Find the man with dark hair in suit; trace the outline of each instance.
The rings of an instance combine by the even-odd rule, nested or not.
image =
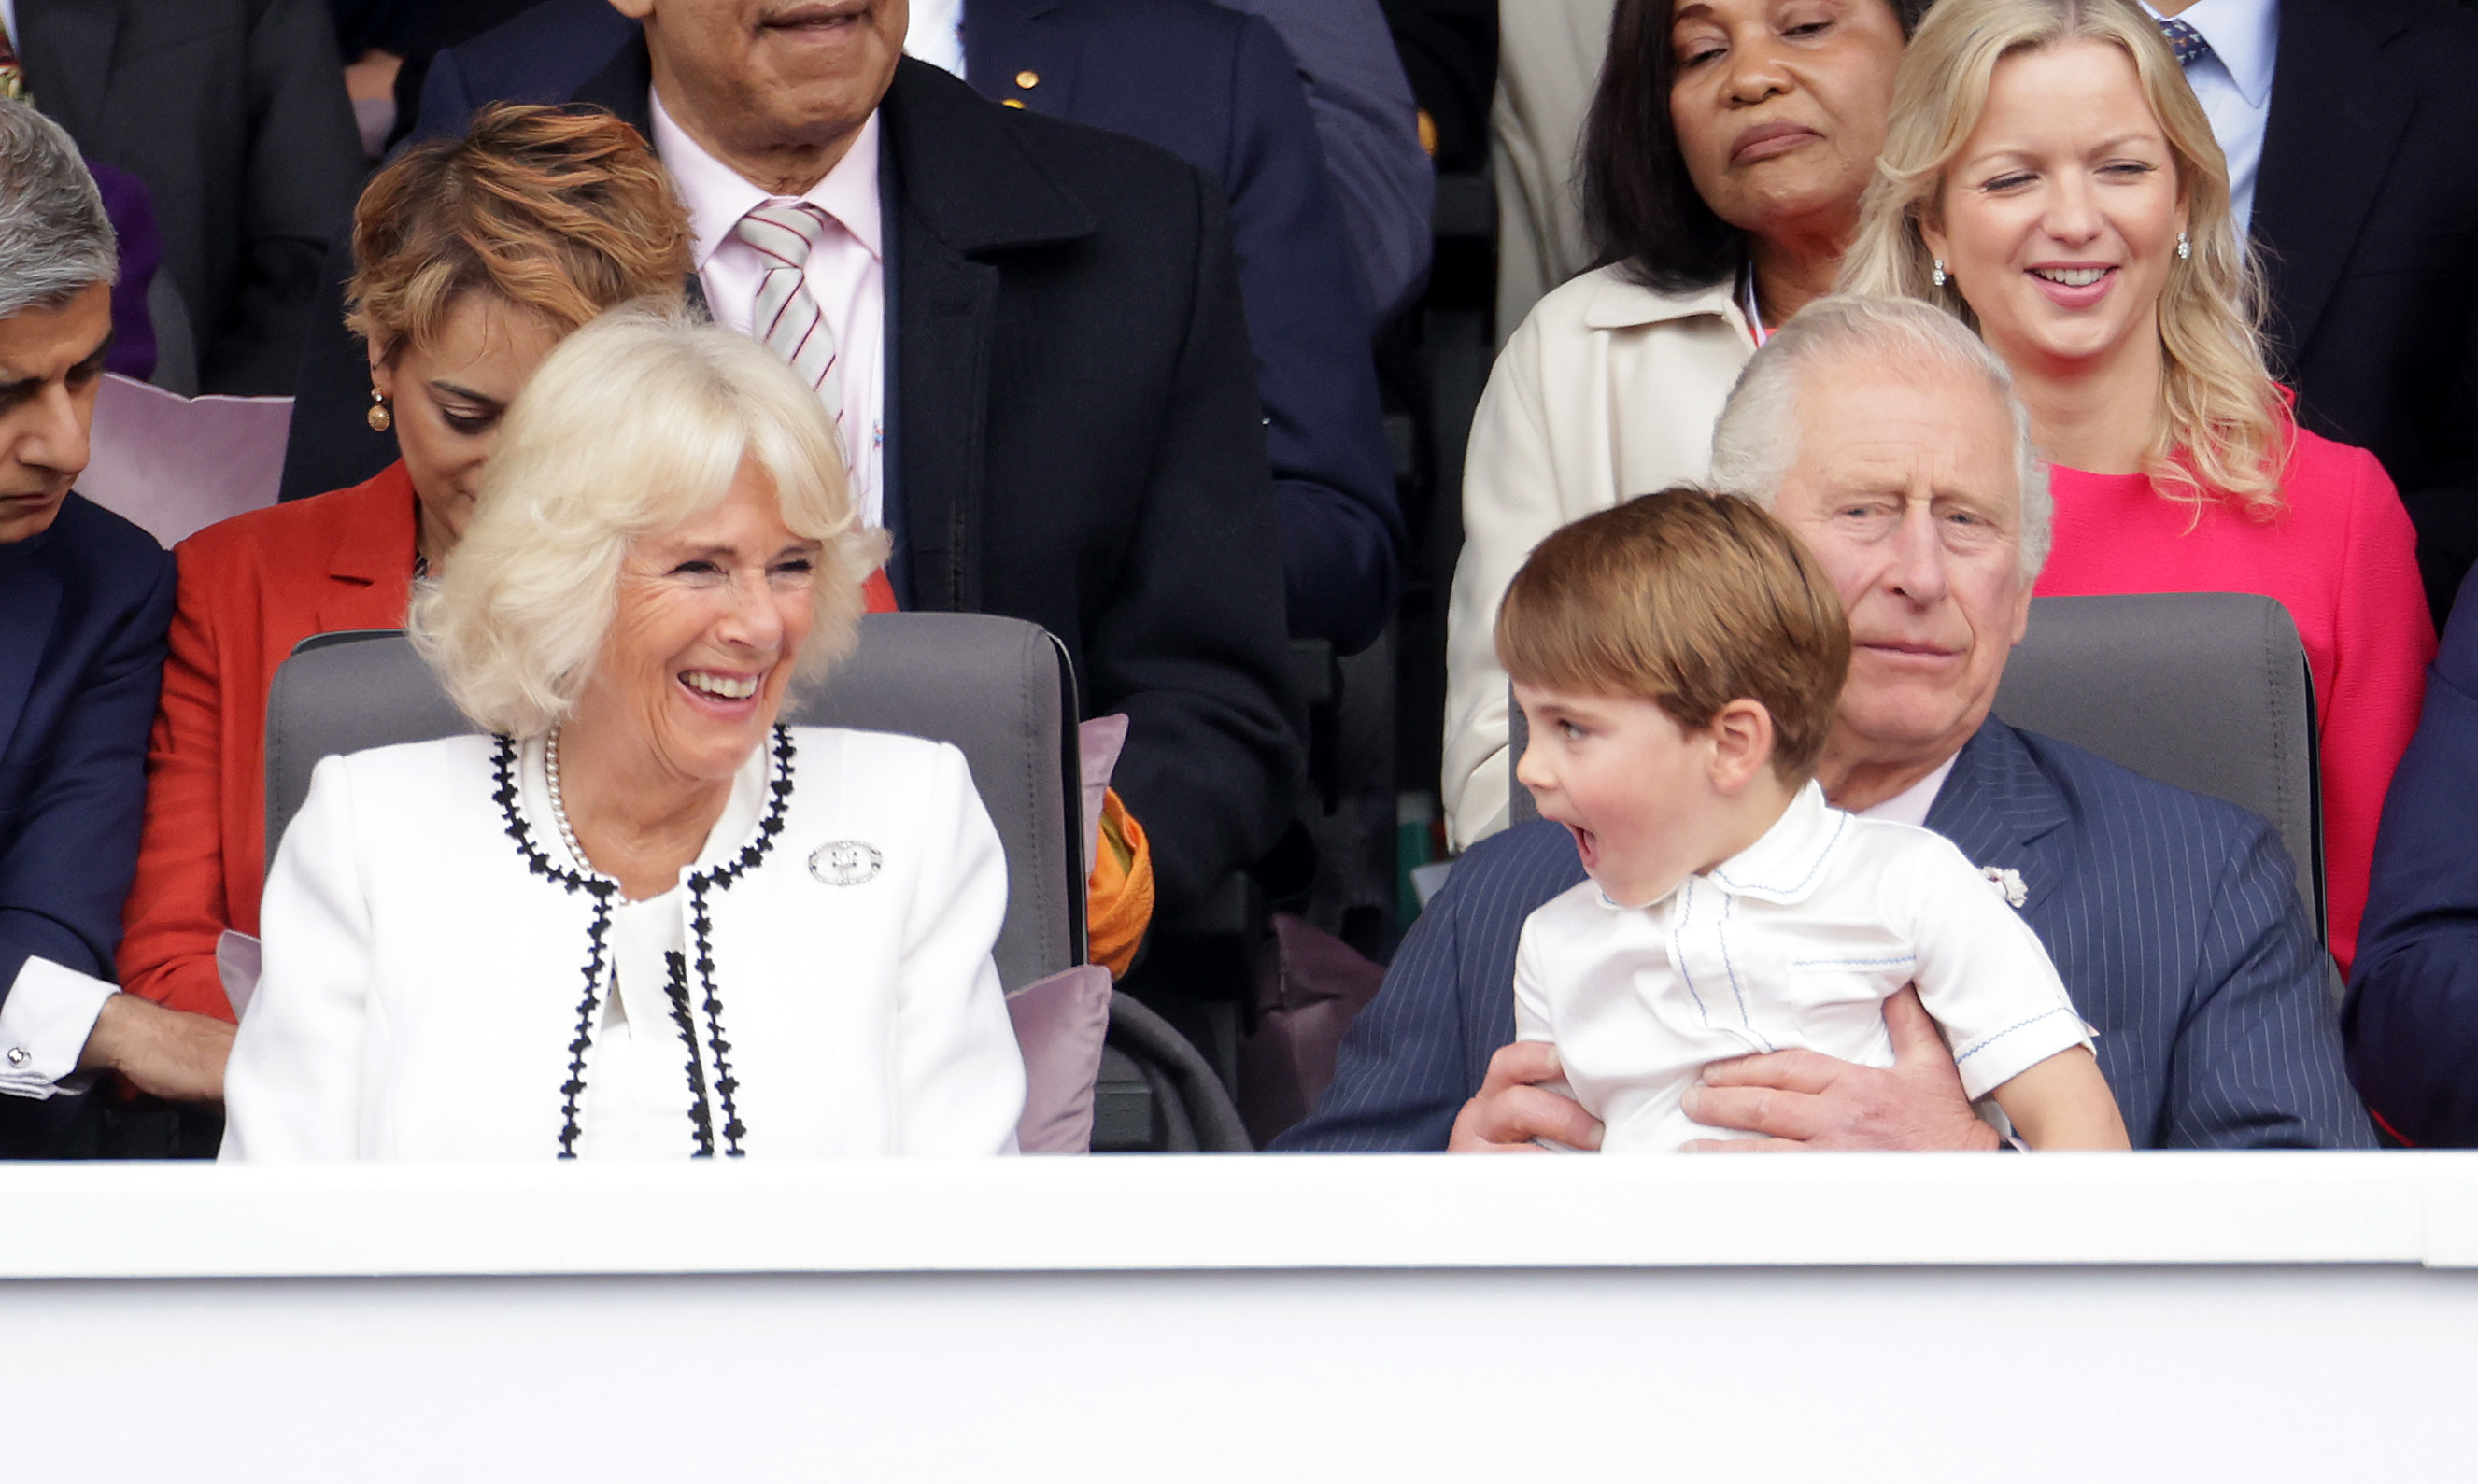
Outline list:
[[[1748,366],[1715,434],[1714,483],[1759,497],[1796,532],[1835,584],[1850,616],[1853,662],[1816,776],[1836,808],[1934,829],[1988,873],[2043,942],[2096,1039],[2097,1054],[2136,1147],[2366,1146],[2372,1132],[2344,1077],[2324,957],[2296,891],[2294,868],[2270,825],[2237,806],[2152,782],[2078,748],[2006,726],[1990,710],[2048,544],[2046,485],[2003,365],[1958,321],[1913,300],[1824,299],[1780,329]],[[1543,820],[1505,831],[1468,851],[1404,943],[1378,995],[1352,1027],[1318,1111],[1274,1145],[1283,1150],[1521,1149],[1535,1138],[1596,1148],[1601,1129],[1576,1102],[1539,1085],[1559,1076],[1554,1046],[1514,1041],[1512,963],[1529,914],[1586,877],[1573,832]],[[1766,1136],[1723,1148],[1995,1148],[1997,1134],[1976,1116],[1935,1027],[1907,989],[1884,1006],[1897,1065],[1869,1069],[1799,1049],[1713,1064],[1682,1106],[1698,1123]]]
[[[808,377],[839,419],[859,505],[896,539],[888,574],[903,608],[995,613],[1041,623],[1067,646],[1086,714],[1125,713],[1131,724],[1113,785],[1150,839],[1161,911],[1176,915],[1269,846],[1284,823],[1300,761],[1274,486],[1221,191],[1201,171],[1148,144],[993,104],[935,66],[903,57],[905,0],[614,0],[633,32],[569,97],[626,118],[653,143],[690,209],[700,289],[717,321],[768,342]]]
[[[216,1098],[231,1028],[116,993],[111,979],[124,896],[134,869],[144,792],[144,763],[174,590],[171,559],[146,534],[70,490],[88,462],[89,422],[109,340],[116,246],[96,189],[63,132],[24,105],[0,101],[0,1154],[35,1153],[66,1120],[59,1095],[101,1069],[124,1070],[144,1090],[181,1098]]]
[[[194,389],[221,394],[291,394],[329,244],[345,220],[366,167],[324,0],[8,0],[0,8],[36,104],[65,128],[87,156],[144,182],[163,239],[163,270],[176,289],[187,325],[155,324],[168,353],[194,348]],[[165,367],[157,378],[183,390],[192,379],[186,367]]]
[[[2419,533],[2419,559],[2437,626],[2441,628],[2463,575],[2478,558],[2478,173],[2469,161],[2478,124],[2478,18],[2433,0],[2147,0],[2163,24],[2228,160],[2238,222],[2258,246],[2269,289],[2265,328],[2275,369],[2297,392],[2296,416],[2313,432],[2373,451],[2397,486]]]

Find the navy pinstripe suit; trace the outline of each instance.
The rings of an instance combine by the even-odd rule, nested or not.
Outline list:
[[[2344,1075],[2336,1014],[2325,993],[2321,955],[2295,890],[2293,867],[2270,825],[2238,807],[2155,782],[2068,744],[2010,728],[1991,717],[1962,749],[1926,821],[1978,865],[2018,869],[2029,893],[2022,912],[2049,951],[2084,1017],[2098,1029],[2097,1055],[2137,1147],[2369,1147],[2372,1130]],[[1378,996],[1354,1023],[1340,1051],[1335,1077],[1311,1118],[1274,1143],[1277,1151],[1442,1150],[1459,1107],[1479,1089],[1490,1056],[1514,1037],[1511,975],[1520,928],[1532,910],[1585,878],[1569,835],[1560,825],[1536,821],[1481,843],[1467,853],[1405,942]]]

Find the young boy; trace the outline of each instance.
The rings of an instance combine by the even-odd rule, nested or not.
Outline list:
[[[2042,946],[1990,881],[1939,835],[1832,809],[1813,776],[1850,660],[1849,629],[1832,587],[1786,528],[1749,500],[1675,488],[1581,519],[1544,541],[1512,583],[1498,617],[1497,645],[1530,731],[1517,773],[1546,817],[1572,830],[1589,878],[1528,918],[1516,960],[1517,1037],[1556,1045],[1573,1094],[1606,1125],[1604,1151],[1674,1151],[1689,1140],[1746,1137],[1691,1122],[1679,1104],[1708,1062],[1797,1046],[1876,1068],[1894,1062],[1881,1002],[1910,983],[1944,1032],[1970,1097],[1992,1099],[2032,1148],[2127,1148],[2127,1136],[2082,1023]]]

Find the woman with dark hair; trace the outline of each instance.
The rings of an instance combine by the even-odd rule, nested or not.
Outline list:
[[[1465,541],[1451,599],[1443,793],[1458,847],[1504,826],[1507,809],[1507,683],[1491,642],[1499,598],[1530,550],[1555,528],[1634,493],[1706,476],[1713,423],[1740,370],[1772,325],[1831,289],[1884,139],[1902,49],[1928,0],[1618,0],[1608,54],[1582,146],[1581,191],[1600,266],[1541,299],[1501,354],[1473,426],[1464,479]]]

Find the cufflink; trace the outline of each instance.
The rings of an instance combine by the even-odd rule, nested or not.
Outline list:
[[[6,1055],[8,1065],[13,1069],[22,1069],[32,1061],[31,1053],[23,1046],[10,1048]]]

